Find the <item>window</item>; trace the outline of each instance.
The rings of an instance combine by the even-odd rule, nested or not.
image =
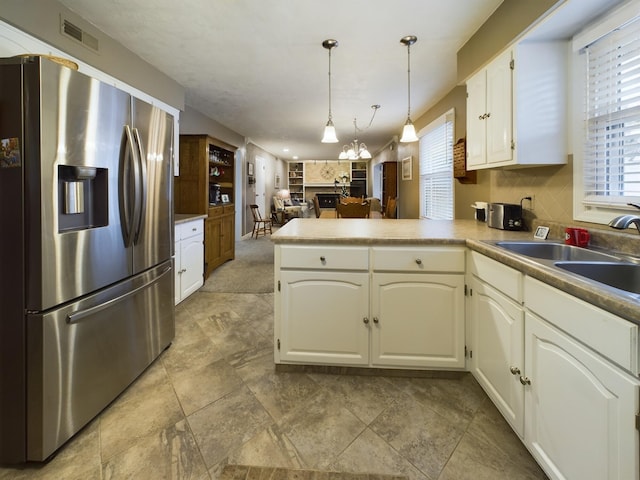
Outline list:
[[[453,219],[454,192],[453,169],[453,149],[454,111],[451,110],[433,122],[419,132],[420,139],[419,144],[420,205],[420,217],[434,219]]]
[[[576,109],[579,113],[579,131],[575,136],[575,156],[574,184],[576,188],[575,217],[581,220],[605,223],[622,210],[630,208],[627,203],[640,203],[640,17],[627,4],[601,20],[595,25],[574,38],[577,62],[575,71],[581,78],[580,98],[575,99]]]

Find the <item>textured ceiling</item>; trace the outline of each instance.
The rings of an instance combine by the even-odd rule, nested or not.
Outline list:
[[[453,1],[431,0],[135,0],[60,0],[63,4],[185,87],[187,104],[281,158],[319,159],[336,158],[342,146],[354,139],[354,117],[363,131],[357,135],[374,153],[400,133],[407,113],[407,50],[398,40],[405,35],[417,35],[418,41],[411,49],[412,116],[414,120],[456,85],[456,52],[498,7],[502,0],[475,0]],[[332,103],[333,117],[340,143],[327,145],[319,142],[328,116],[328,51],[320,44],[327,38],[337,39],[340,45],[332,51]],[[373,103],[381,106],[370,128],[366,128],[371,117]]]

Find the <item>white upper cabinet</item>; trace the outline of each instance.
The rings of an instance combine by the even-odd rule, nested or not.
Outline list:
[[[546,165],[564,164],[567,160],[567,62],[566,44],[560,42],[540,42],[536,43],[521,43],[506,50],[467,81],[467,170],[499,167],[528,167]]]

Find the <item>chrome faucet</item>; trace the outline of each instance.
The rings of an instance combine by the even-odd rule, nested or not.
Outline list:
[[[634,223],[640,234],[640,216],[636,215],[627,214],[615,218],[608,224],[610,227],[623,230],[629,228]],[[640,205],[631,203],[627,204],[634,207],[640,209]]]
[[[615,218],[608,224],[610,227],[623,230],[629,227],[634,223],[640,234],[640,216],[634,215],[623,215]]]

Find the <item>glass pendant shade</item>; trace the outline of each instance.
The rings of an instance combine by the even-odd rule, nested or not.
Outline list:
[[[371,159],[372,157],[372,156],[369,151],[365,148],[364,148],[362,149],[361,150],[359,156],[362,159]]]
[[[402,136],[399,142],[406,143],[415,142],[419,140],[416,134],[415,127],[409,117],[407,120],[403,128]]]
[[[323,137],[321,141],[323,143],[337,143],[338,141],[336,134],[336,131],[332,121],[330,120],[329,120],[326,125],[324,131]]]

